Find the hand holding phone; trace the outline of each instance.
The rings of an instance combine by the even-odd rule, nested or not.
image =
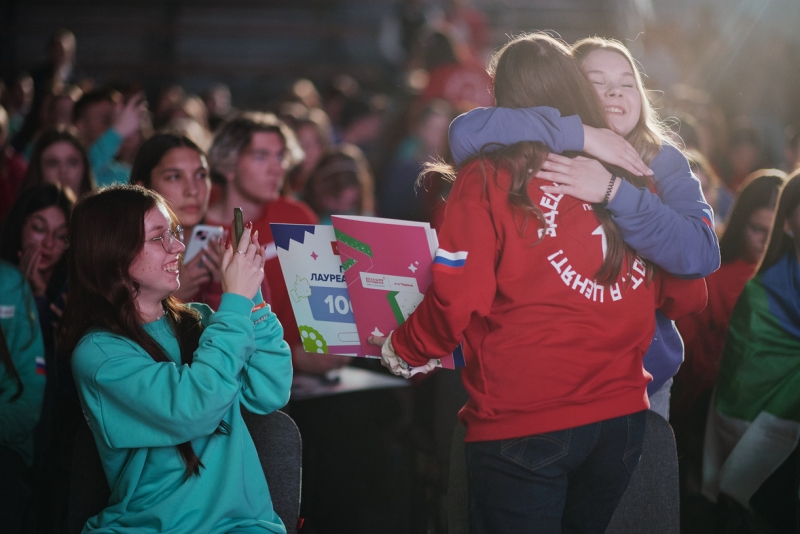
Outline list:
[[[244,230],[243,217],[243,213],[241,207],[234,207],[234,222],[233,227],[235,240],[233,245],[238,249],[239,243],[241,239],[242,234]]]
[[[188,263],[202,250],[208,248],[208,245],[217,241],[223,236],[223,228],[220,226],[214,226],[202,224],[197,224],[193,229],[192,234],[186,248],[183,260],[184,264]]]

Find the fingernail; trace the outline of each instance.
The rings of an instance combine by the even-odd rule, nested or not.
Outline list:
[[[250,229],[252,228],[252,222],[250,221],[246,224],[245,228]]]
[[[258,230],[256,230],[253,235],[253,236],[256,240],[258,236]]]

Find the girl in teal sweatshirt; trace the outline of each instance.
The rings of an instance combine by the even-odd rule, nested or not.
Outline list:
[[[16,532],[20,527],[30,491],[26,478],[26,470],[33,462],[33,431],[40,417],[45,385],[44,346],[35,303],[30,287],[22,274],[13,265],[0,260],[0,526],[10,532]]]
[[[263,302],[259,289],[263,275],[264,258],[256,234],[246,228],[238,245],[229,243],[222,255],[223,298],[216,313],[204,305],[184,306],[170,295],[179,287],[178,260],[184,249],[174,215],[160,195],[136,186],[117,186],[92,194],[76,206],[70,231],[69,294],[64,323],[63,344],[72,359],[72,367],[83,410],[93,433],[111,492],[107,509],[87,522],[84,532],[266,532],[283,533],[284,527],[273,509],[267,485],[254,445],[241,416],[241,406],[254,413],[269,413],[287,404],[292,374],[291,355],[278,320]]]

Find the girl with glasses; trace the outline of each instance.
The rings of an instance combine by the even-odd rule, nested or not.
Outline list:
[[[247,226],[239,243],[228,243],[220,253],[221,282],[224,292],[217,312],[202,304],[183,305],[172,295],[180,286],[179,259],[183,249],[175,216],[163,196],[138,186],[116,186],[89,195],[76,206],[70,231],[69,275],[70,291],[63,324],[63,349],[69,355],[83,411],[91,427],[112,495],[107,508],[88,522],[86,528],[122,532],[162,531],[185,532],[213,531],[286,532],[273,507],[255,448],[242,418],[241,409],[264,414],[286,405],[292,374],[290,350],[283,340],[283,330],[260,294],[264,260],[257,233]]]
[[[183,239],[187,245],[195,226],[205,222],[208,210],[211,184],[208,160],[202,149],[186,136],[170,132],[160,132],[148,139],[139,149],[131,171],[130,183],[151,189],[163,197],[177,216],[183,231]],[[202,302],[215,309],[219,306],[222,293],[218,248],[215,243],[210,243],[191,260],[180,265],[181,286],[173,295],[183,302]],[[265,278],[262,282],[262,294],[266,302],[270,301],[269,287]]]

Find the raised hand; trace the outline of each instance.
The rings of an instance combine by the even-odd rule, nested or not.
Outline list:
[[[257,231],[251,235],[252,223],[248,223],[237,246],[231,243],[229,239],[222,254],[221,263],[221,281],[223,292],[236,293],[251,300],[260,288],[264,275],[264,259],[263,252],[259,243]]]
[[[567,194],[585,202],[600,203],[604,201],[612,175],[601,163],[594,159],[582,157],[570,158],[551,153],[543,164],[541,170],[534,176],[538,178],[558,183],[558,186],[552,185],[541,186],[540,189],[550,194]],[[620,186],[621,180],[617,179],[613,187],[609,200],[613,198]]]
[[[130,98],[125,104],[118,105],[116,118],[112,128],[124,138],[128,137],[139,129],[142,121],[147,113],[147,104],[144,93],[138,93]]]
[[[641,159],[639,155],[629,142],[611,130],[595,128],[588,126],[584,126],[584,152],[606,163],[620,167],[638,176],[652,176],[653,172]]]
[[[20,270],[30,284],[32,291],[35,296],[41,296],[45,294],[47,286],[47,282],[39,270],[39,264],[41,256],[41,247],[39,243],[32,243],[17,254],[20,258],[19,267]]]

